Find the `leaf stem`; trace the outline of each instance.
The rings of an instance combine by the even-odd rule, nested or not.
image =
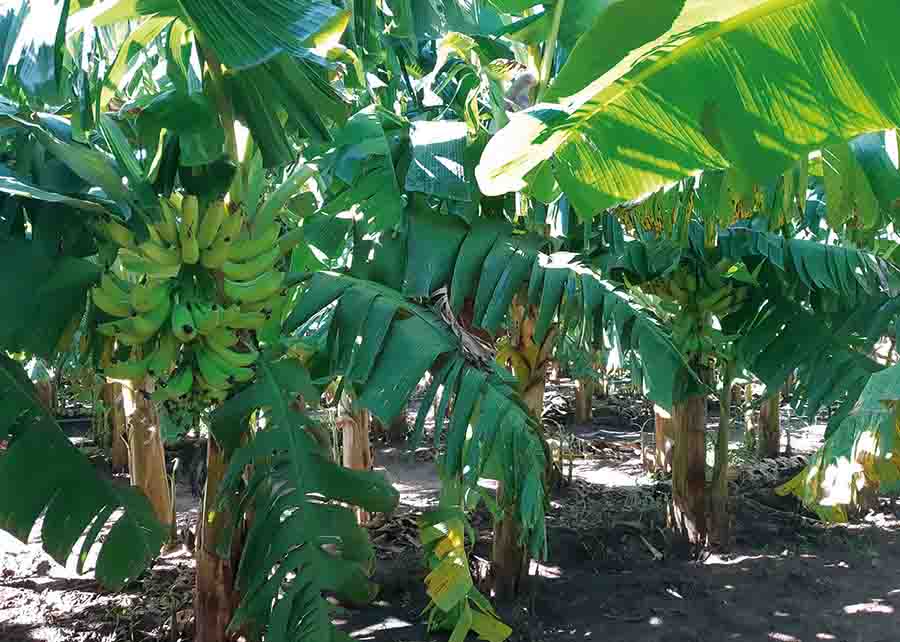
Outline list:
[[[549,84],[550,78],[553,68],[553,62],[555,57],[561,22],[562,15],[566,4],[566,0],[557,0],[552,18],[550,32],[546,42],[541,62],[537,99],[539,103]]]

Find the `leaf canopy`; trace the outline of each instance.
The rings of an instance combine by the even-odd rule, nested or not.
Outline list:
[[[604,78],[565,105],[542,104],[519,114],[489,142],[476,173],[483,193],[490,195],[523,189],[531,173],[548,162],[557,181],[583,216],[591,216],[619,202],[627,201],[703,169],[736,167],[753,179],[764,180],[783,171],[812,150],[862,134],[887,128],[900,119],[900,104],[892,80],[900,76],[900,59],[894,53],[890,24],[900,16],[900,8],[872,0],[849,3],[826,0],[770,0],[720,23],[706,23],[670,40],[667,45],[648,54],[621,78]]]

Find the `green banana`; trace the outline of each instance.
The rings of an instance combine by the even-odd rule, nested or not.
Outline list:
[[[179,341],[171,332],[166,332],[161,336],[156,349],[149,357],[148,372],[151,376],[158,377],[162,376],[173,368],[177,359],[180,345]]]
[[[170,281],[168,280],[141,283],[134,286],[129,295],[129,302],[132,308],[141,313],[148,312],[162,304],[164,300],[169,298],[170,292]]]
[[[184,195],[180,204],[181,218],[180,227],[196,229],[199,217],[199,201],[196,195]]]
[[[680,303],[685,304],[690,301],[690,294],[677,283],[675,279],[670,279],[668,284],[671,297],[676,301]]]
[[[253,365],[259,357],[259,354],[255,349],[248,352],[239,352],[232,350],[227,346],[216,343],[211,337],[207,337],[203,343],[224,362],[232,367],[248,367]]]
[[[220,269],[226,261],[230,244],[225,238],[219,238],[209,247],[201,252],[200,263],[208,269],[213,270]]]
[[[116,341],[121,344],[127,346],[135,347],[144,345],[148,338],[143,336],[137,335],[129,330],[124,330],[115,335]]]
[[[728,286],[717,289],[711,292],[697,301],[697,307],[702,311],[709,310],[731,295],[731,288],[730,284]]]
[[[206,379],[201,370],[197,370],[193,376],[198,388],[206,393],[219,393],[227,396],[227,391],[230,387],[231,384],[225,383],[225,387],[221,388],[215,387]]]
[[[197,229],[197,239],[200,251],[210,247],[217,236],[227,213],[225,203],[220,199],[209,204],[205,211]]]
[[[91,291],[93,301],[97,308],[110,315],[121,317],[127,317],[131,315],[132,311],[127,299],[117,299],[110,296],[109,292],[101,287],[94,287]]]
[[[238,366],[228,362],[217,353],[206,345],[201,345],[198,350],[198,359],[201,354],[227,375],[229,382],[238,382],[243,383],[251,380],[254,376],[254,372],[250,367],[242,366]]]
[[[199,260],[199,245],[196,238],[193,234],[192,230],[189,228],[180,235],[181,246],[181,256],[183,263],[191,265],[196,264]],[[180,230],[185,229],[180,227]]]
[[[177,250],[165,247],[159,243],[149,240],[139,245],[137,249],[147,258],[151,261],[165,267],[178,267],[181,263],[181,255]]]
[[[147,259],[142,256],[130,252],[120,251],[119,255],[119,259],[122,265],[127,271],[139,274],[144,274],[159,278],[173,278],[178,275],[180,266],[165,266]]]
[[[158,332],[163,325],[168,320],[172,306],[170,297],[165,297],[157,307],[142,315],[135,315],[130,319],[132,327],[137,335],[149,337]]]
[[[114,363],[107,368],[103,369],[102,374],[107,378],[111,379],[132,380],[141,380],[147,375],[148,359],[142,359]]]
[[[266,314],[258,313],[252,313],[244,312],[239,304],[235,304],[225,309],[223,321],[225,326],[236,329],[250,329],[257,330],[261,328],[267,320]]]
[[[100,287],[110,295],[117,299],[127,299],[132,288],[132,284],[120,278],[112,272],[107,271],[101,276]]]
[[[194,379],[193,368],[185,367],[178,371],[165,383],[160,383],[160,387],[156,389],[151,397],[155,401],[160,402],[172,399],[177,399],[188,394],[193,386]]]
[[[114,220],[110,220],[102,225],[102,229],[110,239],[121,247],[133,249],[135,246],[135,237],[131,230]]]
[[[230,261],[237,262],[246,261],[255,257],[269,249],[277,243],[281,230],[280,225],[276,222],[259,232],[254,238],[234,241],[229,252],[228,259]]]
[[[279,238],[278,242],[282,255],[289,253],[292,249],[303,241],[305,237],[305,232],[303,227],[297,228]]]
[[[199,203],[196,196],[190,195],[184,197],[181,210],[182,218],[179,228],[179,240],[181,248],[181,257],[184,263],[189,264],[196,264],[199,259],[199,242],[198,244],[196,233]]]
[[[232,376],[228,373],[215,361],[211,357],[211,353],[204,350],[196,350],[195,355],[200,372],[204,380],[210,387],[222,390],[230,388],[233,384]]]
[[[172,325],[172,331],[176,338],[183,343],[187,343],[193,340],[197,334],[196,327],[191,312],[185,303],[181,302],[175,305],[171,315]]]
[[[214,342],[218,345],[226,347],[233,347],[238,341],[238,337],[236,333],[228,328],[223,326],[219,326],[206,335],[209,341]]]
[[[232,213],[226,217],[222,224],[218,235],[215,241],[222,241],[228,244],[234,243],[237,239],[243,225],[244,217],[242,213]]]
[[[686,273],[684,281],[684,289],[692,293],[697,291],[698,287],[698,281],[696,275],[692,273]]]
[[[162,216],[161,214],[161,220],[154,225],[161,238],[166,242],[173,246],[178,243],[177,222],[174,207],[164,198],[160,200]]]
[[[211,332],[221,325],[223,314],[221,307],[217,304],[210,305],[204,302],[194,301],[189,304],[196,328],[202,334],[207,334]]]
[[[264,274],[251,281],[245,282],[239,282],[228,279],[224,279],[224,294],[230,300],[242,303],[253,303],[263,301],[271,297],[281,289],[284,281],[284,273],[277,271],[271,271]]]
[[[240,263],[231,261],[226,261],[222,266],[222,270],[226,278],[236,281],[249,281],[254,279],[266,272],[272,270],[275,265],[281,256],[280,246],[276,245],[269,250],[244,263]]]
[[[119,334],[130,330],[126,322],[128,319],[120,319],[120,320],[99,324],[97,327],[97,332],[104,336],[111,337],[115,337]]]
[[[227,324],[229,328],[238,329],[260,330],[268,320],[269,316],[260,312],[246,312],[235,318],[234,320]]]

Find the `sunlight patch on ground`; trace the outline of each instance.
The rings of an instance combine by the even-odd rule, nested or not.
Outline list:
[[[757,555],[751,556],[747,555],[729,556],[727,558],[717,554],[711,554],[704,562],[705,565],[720,565],[727,566],[740,564],[747,561],[752,561],[764,559],[776,559],[780,556],[772,555]]]
[[[875,599],[869,602],[843,606],[843,612],[850,615],[861,614],[893,614],[895,609],[891,606],[883,603],[882,599]]]
[[[355,639],[360,639],[364,640],[371,637],[375,633],[388,630],[411,627],[412,623],[390,616],[383,621],[373,625],[359,629],[351,633],[351,637]]]

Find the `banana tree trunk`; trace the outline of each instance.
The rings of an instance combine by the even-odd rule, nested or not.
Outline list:
[[[55,383],[53,379],[48,379],[40,381],[36,381],[34,385],[37,390],[38,396],[48,411],[52,414],[56,413],[57,409],[57,393]]]
[[[114,473],[128,472],[128,451],[126,425],[122,386],[116,382],[111,380],[104,383],[102,387],[101,396],[106,410],[105,423],[109,431],[111,442],[111,467]]]
[[[711,508],[711,538],[723,551],[729,547],[730,539],[730,519],[728,507],[728,467],[729,443],[731,424],[730,410],[732,397],[732,384],[735,369],[732,362],[727,362],[723,365],[722,374],[722,390],[720,396],[720,418],[717,439],[712,487]]]
[[[774,458],[779,456],[781,432],[780,425],[780,406],[781,396],[780,391],[776,391],[764,400],[760,408],[759,421],[759,455],[763,458]]]
[[[675,440],[673,431],[672,416],[667,410],[659,406],[654,406],[655,447],[654,468],[655,472],[662,474],[670,474],[672,471],[672,464]]]
[[[510,364],[519,381],[519,389],[522,401],[539,426],[541,421],[547,369],[557,329],[551,329],[540,346],[534,340],[536,313],[532,306],[523,305],[516,300],[511,307],[512,330],[509,337],[515,360]],[[502,602],[511,601],[520,593],[527,575],[529,561],[527,553],[520,541],[521,526],[510,508],[495,524],[490,578],[495,597]],[[503,487],[498,487],[497,496],[499,502],[514,505],[514,501],[504,502]],[[548,456],[547,476],[553,469],[553,461]],[[545,442],[545,452],[550,452]],[[544,440],[543,433],[539,437]]]
[[[240,534],[235,534],[230,555],[223,558],[216,550],[227,520],[221,515],[214,512],[214,505],[227,465],[225,454],[210,434],[207,449],[207,475],[204,490],[196,557],[196,589],[194,606],[196,622],[195,642],[227,642],[235,637],[228,633],[227,628],[239,603],[239,595],[236,589],[235,581],[242,541]]]
[[[342,433],[343,451],[343,465],[347,468],[362,470],[369,470],[372,466],[372,455],[370,441],[370,415],[365,409],[355,408],[351,395],[345,392],[341,398],[338,411],[337,424]],[[369,521],[369,514],[361,508],[356,508],[357,521],[363,525]]]
[[[578,379],[575,383],[575,421],[580,424],[589,423],[592,419],[592,401],[595,385],[593,380],[589,379]]]
[[[124,415],[128,430],[128,445],[129,467],[132,485],[141,489],[149,500],[159,520],[169,528],[172,524],[172,508],[173,504],[165,466],[165,455],[160,430],[159,417],[149,397],[153,385],[148,381],[141,386],[136,386],[133,382],[123,381],[121,385]]]
[[[669,513],[670,526],[676,538],[687,544],[693,553],[697,553],[707,542],[705,455],[706,400],[704,396],[698,395],[679,402],[674,405],[671,419],[674,436],[674,450],[672,466],[672,500]]]
[[[393,419],[386,428],[386,435],[389,443],[399,443],[406,439],[409,428],[406,411],[405,407],[404,410]]]

